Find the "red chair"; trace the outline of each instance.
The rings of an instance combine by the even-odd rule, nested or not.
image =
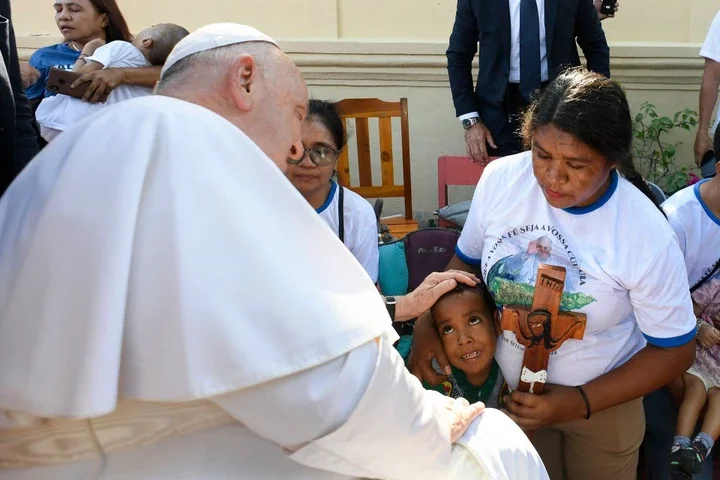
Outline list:
[[[448,199],[448,186],[453,185],[476,185],[478,182],[484,170],[484,165],[473,163],[469,156],[453,156],[445,155],[438,158],[438,207],[440,208],[449,204]],[[454,224],[439,218],[439,226],[444,227],[450,227]],[[492,161],[500,157],[491,157],[489,161]]]

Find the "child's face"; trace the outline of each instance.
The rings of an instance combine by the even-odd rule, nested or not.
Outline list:
[[[442,340],[447,357],[451,364],[464,372],[469,376],[487,371],[491,365],[496,347],[497,328],[495,312],[488,309],[481,295],[471,291],[467,291],[462,293],[445,297],[438,301],[431,311],[439,334]]]

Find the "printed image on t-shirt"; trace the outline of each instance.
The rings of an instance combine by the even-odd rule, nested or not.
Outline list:
[[[490,250],[487,260],[483,265],[493,265],[485,275],[488,286],[498,305],[532,305],[536,279],[539,266],[545,264],[563,267],[566,269],[566,280],[560,308],[567,311],[580,309],[595,301],[595,297],[576,291],[579,287],[585,283],[586,275],[578,266],[577,258],[557,229],[546,225],[526,225],[509,231],[499,238]]]

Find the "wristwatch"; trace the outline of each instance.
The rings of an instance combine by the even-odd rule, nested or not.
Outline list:
[[[396,299],[394,296],[384,296],[384,299],[387,310],[390,317],[392,321],[395,321]]]
[[[462,122],[461,122],[464,129],[467,130],[469,129],[476,124],[481,123],[479,117],[472,117],[462,120]]]

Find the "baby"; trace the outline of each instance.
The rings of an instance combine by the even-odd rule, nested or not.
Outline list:
[[[471,403],[482,401],[487,407],[499,408],[499,396],[504,383],[504,379],[494,358],[497,337],[499,333],[498,313],[494,301],[482,282],[474,288],[461,284],[438,300],[431,310],[434,321],[448,359],[451,365],[452,373],[445,382],[436,387],[424,385],[427,389],[435,390],[454,398],[463,397]],[[397,348],[407,358],[412,337],[402,336]],[[437,373],[442,373],[437,362],[433,359],[433,366]]]
[[[162,65],[176,44],[190,32],[175,24],[160,24],[144,30],[133,39],[132,43],[123,41],[114,41],[106,44],[100,39],[94,39],[86,44],[72,71],[83,74],[106,68],[132,68]],[[43,138],[49,142],[60,133],[108,105],[133,98],[152,94],[152,89],[131,85],[120,85],[112,91],[104,104],[93,104],[62,94],[46,98],[39,105],[36,116]]]

